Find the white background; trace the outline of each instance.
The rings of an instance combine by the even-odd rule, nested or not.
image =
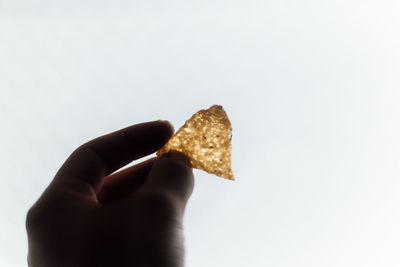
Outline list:
[[[344,0],[327,1],[251,0],[227,1],[91,0],[87,1],[73,0],[0,0],[0,162],[1,166],[0,203],[0,266],[26,266],[27,243],[24,223],[26,211],[39,196],[68,155],[79,145],[100,135],[140,122],[158,119],[169,119],[177,128],[197,110],[216,104],[223,105],[233,124],[233,165],[236,181],[232,182],[195,170],[196,185],[185,216],[186,262],[189,267],[246,266],[303,267],[356,266],[400,266],[400,120],[400,1]]]

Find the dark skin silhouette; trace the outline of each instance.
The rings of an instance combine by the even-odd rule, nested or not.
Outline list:
[[[184,249],[182,231],[182,220],[186,204],[193,190],[194,182],[192,171],[187,158],[177,152],[170,152],[158,158],[153,158],[118,172],[114,172],[132,161],[154,152],[163,146],[173,133],[173,127],[166,121],[155,121],[132,126],[95,139],[77,148],[60,168],[52,182],[28,212],[26,222],[29,245],[28,264],[32,267],[114,266],[119,267],[131,266],[140,267],[160,266],[165,267],[184,267]]]

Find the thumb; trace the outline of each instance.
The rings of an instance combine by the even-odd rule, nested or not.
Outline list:
[[[184,207],[186,204],[193,190],[194,184],[194,179],[191,164],[190,166],[190,161],[186,156],[179,152],[175,151],[171,151],[159,157],[154,163],[147,179],[145,183],[140,190],[143,193],[159,194],[158,193],[167,195],[173,198]]]

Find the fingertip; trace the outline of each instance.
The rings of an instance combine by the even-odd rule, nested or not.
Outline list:
[[[193,179],[193,173],[191,164],[189,158],[184,154],[174,150],[172,150],[160,156],[155,162],[153,166],[154,169],[160,168],[166,173],[173,177],[170,179],[186,179],[187,182]]]
[[[192,166],[190,162],[190,158],[188,157],[184,154],[178,151],[174,150],[170,150],[170,151],[164,154],[160,157],[161,159],[161,157],[169,159],[174,160],[182,164],[186,165],[186,167],[191,168],[192,168]]]
[[[181,153],[176,151],[172,151],[162,155],[154,162],[147,181],[147,189],[152,190],[156,190],[167,191],[178,198],[185,204],[192,192],[194,187],[194,178],[192,168],[189,159]]]
[[[163,132],[167,133],[165,134],[171,137],[174,133],[174,127],[171,122],[170,122],[167,120],[159,120],[155,121]]]

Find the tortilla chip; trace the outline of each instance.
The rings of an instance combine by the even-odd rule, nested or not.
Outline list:
[[[234,176],[231,167],[231,148],[232,128],[229,120],[222,106],[214,105],[206,110],[201,110],[194,114],[157,153],[158,156],[173,150],[177,151],[182,153],[190,159],[190,163],[193,167],[230,180],[234,180]]]

